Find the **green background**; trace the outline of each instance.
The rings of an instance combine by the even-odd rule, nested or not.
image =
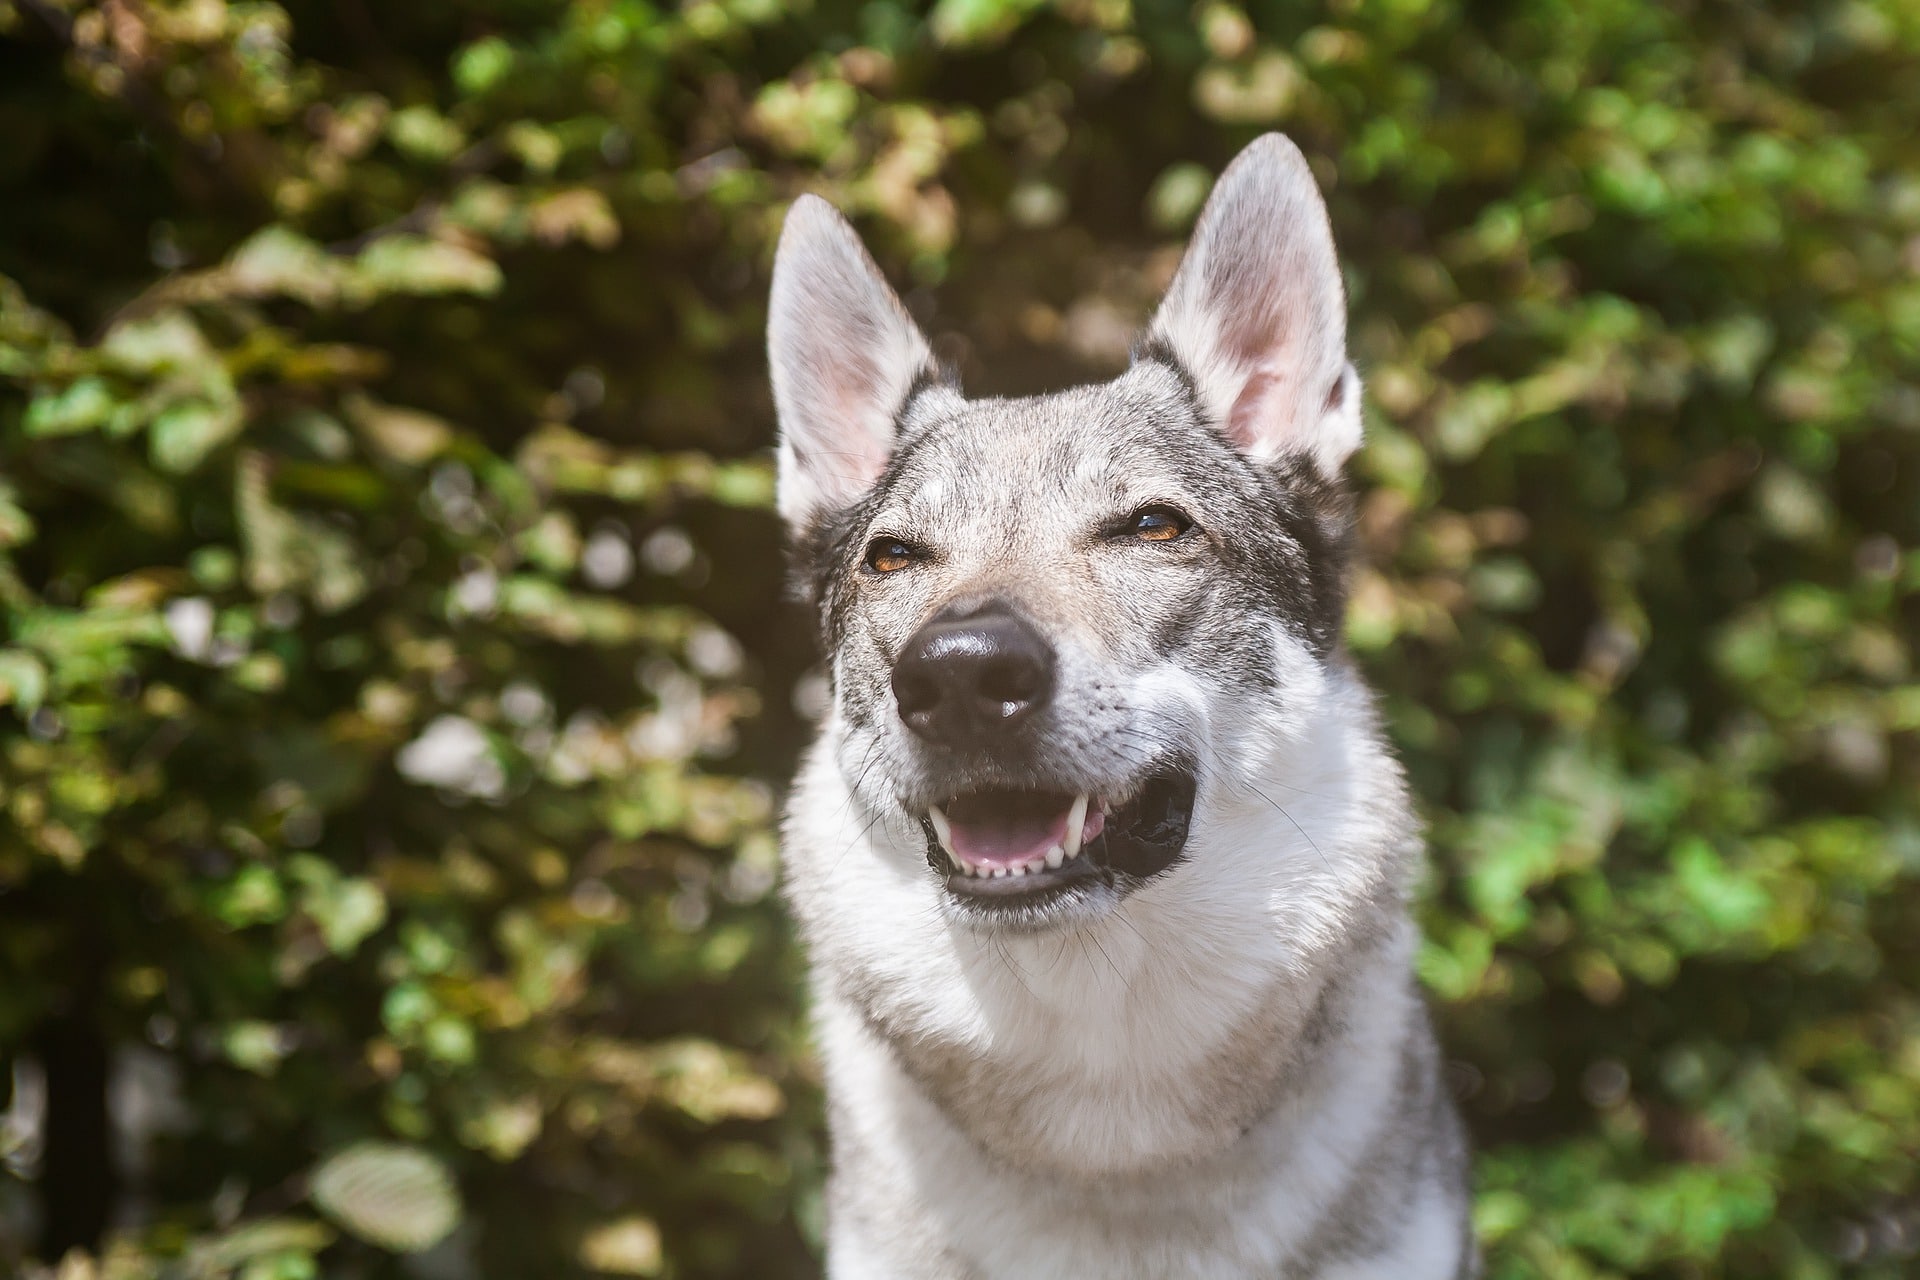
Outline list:
[[[850,214],[971,390],[1015,393],[1116,371],[1219,167],[1259,131],[1283,128],[1308,154],[1331,202],[1370,399],[1350,644],[1378,689],[1432,829],[1421,964],[1479,1149],[1477,1223],[1494,1277],[1898,1277],[1920,1266],[1920,377],[1920,10],[1904,0],[1258,4],[1005,0],[310,2],[0,0],[0,1269],[88,1277],[787,1277],[814,1273],[823,1157],[817,1075],[799,1021],[800,964],[776,901],[771,818],[818,692],[808,620],[784,600],[761,342],[770,247],[788,200],[818,190]]]

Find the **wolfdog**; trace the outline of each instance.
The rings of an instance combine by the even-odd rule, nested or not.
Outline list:
[[[841,215],[816,196],[794,203],[777,247],[768,343],[779,425],[778,506],[794,537],[796,577],[817,613],[829,667],[831,704],[784,819],[785,891],[808,950],[832,1141],[826,1270],[834,1280],[1457,1277],[1474,1275],[1464,1141],[1410,962],[1417,937],[1406,904],[1423,848],[1402,775],[1341,640],[1353,512],[1343,466],[1361,439],[1360,383],[1345,351],[1345,297],[1326,209],[1306,162],[1290,141],[1271,134],[1251,144],[1218,179],[1182,261],[1127,370],[1109,382],[1024,399],[965,398]]]

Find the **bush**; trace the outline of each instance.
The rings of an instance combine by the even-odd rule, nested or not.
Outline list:
[[[772,898],[771,810],[805,728],[810,639],[781,593],[759,345],[771,238],[792,195],[818,189],[854,215],[972,390],[1020,392],[1117,369],[1220,165],[1258,131],[1285,128],[1311,156],[1332,203],[1371,401],[1352,636],[1428,809],[1435,853],[1422,958],[1481,1150],[1478,1222],[1493,1277],[1899,1276],[1920,1243],[1920,682],[1920,21],[1893,0],[1796,5],[1334,3],[1331,7],[869,0],[413,4],[0,0],[0,805],[0,1269],[73,1252],[63,1276],[808,1275],[818,1226],[819,1113],[798,1014],[798,963]]]

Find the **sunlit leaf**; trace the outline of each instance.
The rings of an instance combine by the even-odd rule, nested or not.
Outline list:
[[[397,1252],[417,1252],[438,1243],[458,1225],[462,1208],[452,1180],[442,1162],[420,1148],[372,1141],[356,1144],[327,1158],[312,1174],[312,1195],[316,1204],[348,1231],[363,1240]]]

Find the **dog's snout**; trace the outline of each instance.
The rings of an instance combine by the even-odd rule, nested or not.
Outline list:
[[[911,635],[893,669],[891,681],[902,719],[919,737],[949,747],[986,747],[1042,706],[1053,691],[1055,658],[1051,647],[1035,628],[1003,604],[993,603],[962,616],[940,615]]]

